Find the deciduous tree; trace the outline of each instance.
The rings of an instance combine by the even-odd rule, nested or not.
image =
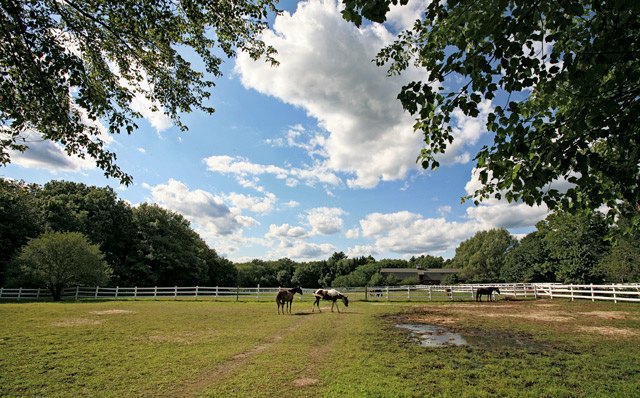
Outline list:
[[[461,269],[460,276],[470,282],[496,282],[500,281],[500,273],[505,261],[506,255],[518,245],[518,242],[505,228],[477,232],[474,236],[463,242],[456,249],[452,267]]]
[[[9,150],[25,150],[33,139],[51,140],[62,144],[68,153],[92,157],[107,176],[118,178],[122,183],[129,184],[132,178],[116,164],[116,155],[105,148],[98,122],[107,124],[108,133],[133,132],[137,127],[135,121],[142,114],[130,107],[136,95],[143,96],[153,104],[153,109],[166,113],[181,129],[180,114],[197,109],[212,113],[206,102],[214,82],[210,79],[220,77],[223,57],[234,57],[237,51],[248,52],[255,60],[263,55],[274,64],[274,49],[265,45],[258,37],[266,25],[267,12],[273,11],[276,0],[239,0],[227,2],[215,2],[204,0],[151,0],[147,1],[75,0],[4,0],[0,5],[0,165],[11,161]],[[196,59],[186,59],[183,54],[189,50]],[[192,64],[193,60],[203,63],[200,71]]]
[[[493,144],[483,147],[476,156],[482,187],[472,195],[477,201],[492,197],[524,202],[530,205],[545,203],[552,209],[560,208],[574,212],[597,209],[603,204],[612,210],[608,215],[610,223],[623,203],[639,204],[640,197],[640,68],[640,2],[634,0],[574,1],[542,0],[458,0],[430,2],[421,21],[400,35],[394,43],[381,50],[376,59],[378,65],[389,65],[389,74],[400,73],[413,64],[428,71],[428,81],[414,81],[404,87],[398,97],[405,109],[416,117],[415,130],[424,134],[425,146],[418,158],[424,168],[436,169],[439,165],[438,155],[448,149],[454,139],[452,119],[456,111],[473,118],[480,115],[480,105],[492,101],[485,126],[493,135]],[[398,0],[344,0],[343,17],[359,25],[364,17],[377,22],[384,22],[391,3],[398,4]],[[572,185],[567,191],[549,188],[555,180],[566,180]]]
[[[564,283],[572,283],[581,284],[601,281],[603,276],[599,264],[601,260],[610,250],[609,244],[606,240],[609,230],[601,213],[596,212],[591,214],[581,215],[574,215],[567,213],[555,213],[538,223],[537,227],[543,234],[543,239],[551,260],[555,262],[557,280]]]
[[[58,232],[52,231],[45,233],[38,238],[32,239],[22,250],[18,258],[22,272],[22,277],[31,284],[38,286],[43,286],[50,290],[54,300],[60,300],[62,291],[65,287],[80,285],[99,285],[107,282],[112,271],[103,260],[103,256],[97,245],[93,245],[79,232]]]
[[[10,180],[0,179],[0,286],[4,286],[6,274],[13,256],[19,252],[22,246],[26,244],[29,239],[38,237],[43,231],[41,214],[35,200],[35,195],[41,188],[35,184],[28,184]]]

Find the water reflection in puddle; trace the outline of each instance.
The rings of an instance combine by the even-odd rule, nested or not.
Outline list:
[[[396,324],[396,327],[405,329],[409,331],[410,338],[418,344],[425,347],[465,346],[466,345],[481,347],[487,349],[517,349],[532,352],[544,351],[548,349],[542,345],[536,344],[532,339],[520,338],[513,336],[497,335],[493,336],[489,335],[463,335],[449,331],[445,328],[437,326],[424,324]]]
[[[448,331],[444,328],[431,325],[421,324],[397,324],[396,327],[406,329],[410,331],[410,336],[420,345],[426,347],[460,346],[467,345],[467,341],[459,334],[453,333]]]

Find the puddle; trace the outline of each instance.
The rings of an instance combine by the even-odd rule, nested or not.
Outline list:
[[[420,345],[426,347],[462,346],[468,344],[466,340],[459,334],[447,331],[445,328],[431,325],[421,324],[397,324],[396,327],[406,329],[410,331],[410,335],[413,340]]]
[[[502,335],[464,335],[450,331],[443,327],[436,326],[425,324],[396,324],[396,327],[408,330],[410,338],[419,345],[426,347],[468,346],[473,346],[491,350],[510,349],[524,350],[531,352],[545,351],[545,348],[541,346],[531,339],[524,337],[518,337]]]

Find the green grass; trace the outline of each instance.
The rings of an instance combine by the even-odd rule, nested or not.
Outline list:
[[[634,397],[640,394],[640,306],[628,304],[531,300],[515,302],[391,303],[354,302],[339,315],[323,305],[323,313],[310,313],[311,302],[294,302],[292,315],[278,316],[274,302],[150,301],[0,304],[0,397],[55,397],[84,396],[102,397],[179,396],[218,397],[253,397],[294,395],[298,397],[528,397]],[[446,326],[467,336],[475,336],[475,344],[461,347],[425,348],[412,343],[405,332],[393,326],[402,321]]]

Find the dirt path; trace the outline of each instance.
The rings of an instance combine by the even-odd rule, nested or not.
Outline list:
[[[295,323],[290,326],[280,330],[265,343],[253,347],[246,352],[235,355],[232,360],[223,363],[210,370],[203,373],[195,380],[185,386],[182,391],[172,393],[168,396],[192,397],[199,393],[208,386],[214,384],[239,368],[240,368],[251,358],[270,348],[282,340],[288,335],[310,320],[311,318],[307,316],[302,316],[297,319]]]

